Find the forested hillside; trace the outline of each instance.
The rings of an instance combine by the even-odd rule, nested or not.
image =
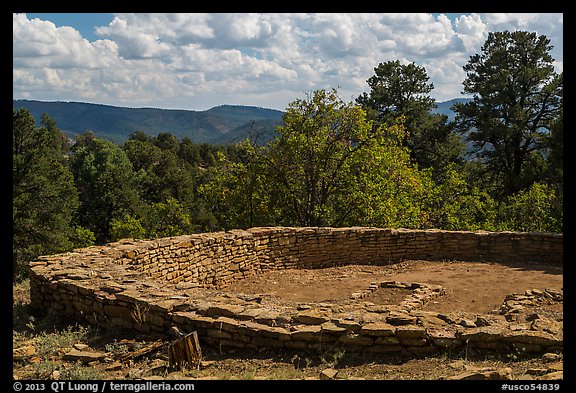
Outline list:
[[[555,74],[544,37],[525,32],[490,33],[481,55],[473,56],[465,67],[464,91],[474,99],[453,103],[454,118],[435,112],[435,101],[429,95],[433,88],[424,67],[392,61],[378,64],[368,82],[369,90],[352,102],[342,101],[336,89],[312,90],[288,105],[273,135],[264,135],[264,144],[245,137],[253,130],[268,130],[258,121],[277,120],[269,110],[253,109],[263,117],[257,121],[234,107],[216,107],[199,119],[186,121],[183,116],[181,125],[189,127],[197,121],[216,127],[221,116],[235,119],[238,126],[220,134],[238,137],[239,142],[227,144],[199,143],[171,128],[156,111],[158,130],[153,136],[135,128],[123,142],[112,142],[90,131],[77,135],[72,143],[53,113],[44,113],[38,125],[30,109],[13,109],[13,251],[15,280],[25,276],[27,263],[38,256],[126,238],[154,238],[181,234],[263,226],[364,226],[421,228],[563,232],[563,74]]]
[[[273,133],[275,127],[281,120],[283,112],[271,109],[247,106],[222,105],[205,111],[174,110],[151,108],[132,108],[76,102],[50,102],[27,100],[13,100],[13,109],[26,108],[39,123],[42,114],[47,113],[55,120],[61,130],[71,137],[91,130],[100,138],[107,139],[117,143],[124,143],[132,132],[141,131],[149,135],[156,135],[163,132],[169,132],[179,138],[187,137],[196,143],[223,144],[237,142],[246,138],[252,129],[258,132]]]
[[[124,143],[134,131],[141,131],[150,136],[155,136],[163,132],[169,132],[181,139],[185,137],[196,143],[209,143],[218,145],[239,142],[249,137],[258,135],[258,144],[265,144],[274,137],[276,126],[280,124],[284,112],[258,107],[223,105],[204,111],[172,110],[148,108],[131,108],[76,102],[52,102],[28,100],[13,100],[13,109],[27,108],[40,126],[41,114],[48,113],[55,120],[61,130],[71,138],[88,131],[94,132],[97,137],[119,143]],[[447,115],[449,120],[454,120],[455,112],[450,108],[456,103],[465,103],[470,99],[461,98],[443,102],[437,102],[432,112]]]

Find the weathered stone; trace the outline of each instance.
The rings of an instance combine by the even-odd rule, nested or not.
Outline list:
[[[395,335],[400,338],[412,339],[425,338],[426,336],[426,330],[424,327],[416,325],[404,325],[396,327]]]
[[[259,315],[264,313],[268,310],[261,308],[245,308],[244,310],[236,315],[236,319],[237,318],[241,320],[252,320],[259,316]]]
[[[453,376],[445,378],[443,379],[450,380],[508,380],[512,379],[512,368],[499,368],[497,369],[485,369],[467,370]]]
[[[88,363],[94,361],[99,361],[105,359],[105,353],[84,351],[73,349],[63,355],[63,360],[69,361],[73,362],[80,361],[84,363]]]
[[[263,336],[272,338],[276,340],[283,341],[287,341],[291,339],[292,335],[290,331],[284,328],[280,327],[270,327],[266,326],[261,329],[261,333]]]
[[[343,327],[338,326],[332,322],[328,321],[330,322],[325,322],[320,325],[322,330],[322,332],[329,334],[340,334],[346,331],[347,329]]]
[[[364,309],[369,312],[372,313],[384,314],[389,312],[390,310],[390,305],[372,304],[373,303],[367,304],[365,303],[363,306]]]
[[[386,322],[387,322],[392,325],[406,325],[415,324],[417,321],[417,317],[402,313],[396,312],[391,312],[386,318]]]
[[[437,313],[437,318],[442,320],[449,324],[454,325],[459,324],[459,323],[461,319],[459,316],[451,314],[452,313]]]
[[[545,362],[554,362],[559,360],[562,359],[562,355],[554,353],[546,353],[542,355],[542,360]]]
[[[546,380],[563,380],[563,371],[555,371],[541,376],[541,379]]]
[[[467,329],[459,333],[458,337],[463,340],[474,341],[481,341],[490,342],[497,341],[502,339],[502,330],[495,326],[486,326],[480,327]]]
[[[339,327],[345,328],[347,330],[356,332],[360,330],[361,326],[359,322],[353,320],[341,319],[337,319],[332,321],[333,322]]]
[[[526,323],[517,323],[515,324],[510,324],[509,327],[510,330],[515,331],[526,330],[530,330],[530,325]]]
[[[176,289],[180,290],[184,290],[198,287],[199,285],[198,283],[192,282],[181,281],[176,284]]]
[[[330,320],[324,315],[317,311],[310,310],[306,310],[299,313],[293,318],[294,321],[300,323],[312,325],[319,325]]]
[[[394,335],[395,331],[396,331],[396,327],[390,324],[383,322],[375,322],[373,323],[369,323],[362,326],[360,330],[360,334],[374,336],[389,336]]]
[[[106,366],[105,370],[108,371],[117,371],[122,369],[123,367],[122,363],[116,361],[110,364],[111,365]]]
[[[551,372],[554,371],[563,371],[563,362],[558,362],[550,364],[549,364],[546,366],[547,370]]]
[[[218,317],[215,321],[214,319],[213,325],[217,327],[218,329],[223,330],[229,332],[236,332],[238,329],[239,322],[235,319],[227,317]]]
[[[327,380],[335,379],[339,371],[331,368],[326,368],[328,369],[323,369],[320,373],[320,379]]]
[[[280,313],[278,311],[272,310],[264,310],[258,314],[254,319],[257,322],[263,324],[272,326],[276,325],[276,320],[280,317]]]
[[[511,331],[503,334],[503,341],[542,345],[544,346],[561,345],[563,342],[563,340],[550,334],[543,331],[530,331],[523,330],[519,331]]]
[[[459,324],[464,327],[469,328],[477,327],[476,323],[473,321],[469,319],[462,319]]]
[[[476,321],[475,319],[475,324],[477,327],[490,326],[492,325],[492,323],[488,318],[481,316],[477,316]]]
[[[317,340],[319,336],[320,330],[321,332],[321,327],[317,325],[302,325],[295,330],[291,332],[291,336],[293,340],[312,341]]]
[[[436,339],[455,339],[457,335],[457,330],[448,326],[442,327],[429,327],[425,328],[426,334],[429,338]]]
[[[13,357],[18,358],[31,356],[37,353],[34,345],[27,345],[14,349],[13,352]]]
[[[562,322],[556,321],[551,320],[547,318],[540,318],[533,321],[530,325],[530,329],[540,331],[546,332],[550,334],[560,336],[563,331],[563,326]]]

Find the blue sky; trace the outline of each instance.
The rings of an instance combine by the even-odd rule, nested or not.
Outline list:
[[[39,18],[40,19],[52,22],[58,27],[69,26],[73,27],[80,32],[81,35],[89,41],[94,41],[100,38],[95,33],[96,26],[108,25],[114,18],[114,13],[28,13],[27,15],[29,19]]]
[[[380,62],[396,60],[425,67],[435,87],[431,95],[439,101],[460,97],[465,74],[462,69],[471,55],[478,53],[489,31],[512,30],[535,31],[550,38],[557,71],[563,71],[563,14],[474,14],[409,13],[405,14],[224,14],[33,14],[13,14],[13,97],[40,100],[80,101],[122,106],[204,110],[222,104],[252,105],[284,110],[290,102],[303,97],[305,92],[321,88],[338,88],[342,98],[348,102],[369,89],[366,83]]]

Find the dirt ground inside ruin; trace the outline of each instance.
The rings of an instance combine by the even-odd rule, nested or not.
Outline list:
[[[400,380],[434,380],[450,378],[465,371],[490,369],[508,370],[511,379],[555,379],[548,376],[562,375],[564,354],[527,354],[513,353],[501,354],[461,348],[437,354],[405,355],[375,355],[348,353],[344,351],[317,353],[298,351],[278,351],[265,349],[254,351],[204,347],[202,367],[192,370],[169,370],[166,351],[161,349],[125,363],[119,360],[158,339],[140,335],[132,331],[106,330],[87,326],[83,329],[75,322],[55,321],[46,316],[44,320],[31,314],[29,308],[29,288],[22,284],[14,287],[13,322],[13,379],[59,379],[64,378],[119,380],[162,379],[204,379],[227,380],[294,379],[298,380],[325,379],[326,369],[336,373],[335,379]],[[287,270],[270,271],[252,276],[228,286],[224,291],[267,295],[263,297],[291,304],[315,302],[326,302],[351,305],[366,301],[378,304],[397,304],[411,292],[407,289],[393,288],[379,288],[363,299],[349,299],[352,293],[364,290],[373,282],[389,281],[414,282],[441,285],[447,291],[444,295],[433,299],[423,306],[423,310],[446,312],[453,311],[488,313],[498,309],[508,294],[523,293],[529,289],[548,289],[563,290],[563,270],[561,266],[443,261],[436,262],[413,260],[385,266],[365,265],[354,265],[317,269]],[[86,351],[104,354],[100,360],[84,364],[67,360],[63,355],[76,347]],[[548,304],[543,312],[555,319],[562,318],[562,304]],[[73,331],[84,332],[74,337]]]
[[[353,265],[316,269],[294,269],[269,271],[236,282],[226,287],[228,291],[252,294],[262,294],[275,297],[280,301],[297,303],[302,302],[324,302],[344,304],[351,302],[350,294],[366,289],[372,282],[392,281],[425,283],[439,285],[445,288],[445,294],[425,304],[422,309],[443,312],[460,312],[489,313],[499,308],[507,294],[516,293],[520,294],[530,289],[563,289],[563,268],[559,266],[551,266],[536,264],[508,264],[480,262],[438,261],[407,260],[400,263],[385,266],[367,265]],[[378,304],[397,304],[412,291],[408,289],[392,288],[380,288],[360,301]]]

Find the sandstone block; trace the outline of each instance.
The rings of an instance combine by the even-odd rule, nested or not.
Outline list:
[[[317,325],[306,325],[299,327],[295,330],[291,332],[291,336],[293,340],[300,341],[312,341],[319,340],[320,337],[321,327]]]
[[[396,331],[396,327],[390,324],[383,322],[372,322],[374,323],[369,323],[362,326],[360,330],[360,334],[372,336],[389,336],[394,335]]]
[[[319,325],[330,320],[323,314],[317,311],[313,310],[307,310],[299,313],[293,318],[294,321],[300,323],[310,325]]]
[[[398,326],[399,325],[406,325],[415,324],[417,321],[417,317],[410,315],[406,313],[396,312],[392,312],[386,317],[386,321],[390,324]]]
[[[545,346],[562,345],[563,341],[562,339],[551,334],[547,333],[543,331],[532,331],[521,330],[517,331],[511,331],[503,333],[503,341],[508,342],[514,342],[531,344],[535,344]]]
[[[402,339],[418,339],[426,337],[426,330],[424,327],[417,325],[405,325],[401,326],[397,326],[395,334],[396,336]]]
[[[261,328],[260,332],[262,336],[272,338],[276,340],[283,341],[287,341],[291,339],[291,332],[285,328],[279,327],[272,327],[265,325]]]
[[[105,355],[104,353],[83,351],[75,349],[73,349],[68,352],[64,354],[63,359],[64,360],[73,362],[80,361],[84,363],[88,363],[94,361],[99,361],[104,359]]]
[[[467,340],[473,342],[477,341],[490,342],[498,341],[502,339],[502,330],[496,326],[482,326],[484,327],[470,328],[465,330],[459,333],[458,337],[463,340]]]
[[[320,379],[327,380],[335,379],[339,371],[332,368],[328,368],[323,370],[320,373]]]
[[[477,369],[467,370],[453,376],[445,378],[447,380],[508,380],[512,379],[512,368],[495,368],[493,369]]]
[[[332,322],[328,321],[330,322],[325,322],[320,325],[323,333],[330,334],[341,334],[345,332],[346,328],[338,326]]]
[[[215,320],[214,319],[213,325],[217,327],[219,329],[228,332],[236,332],[238,329],[239,322],[237,320],[227,317],[220,317]]]

